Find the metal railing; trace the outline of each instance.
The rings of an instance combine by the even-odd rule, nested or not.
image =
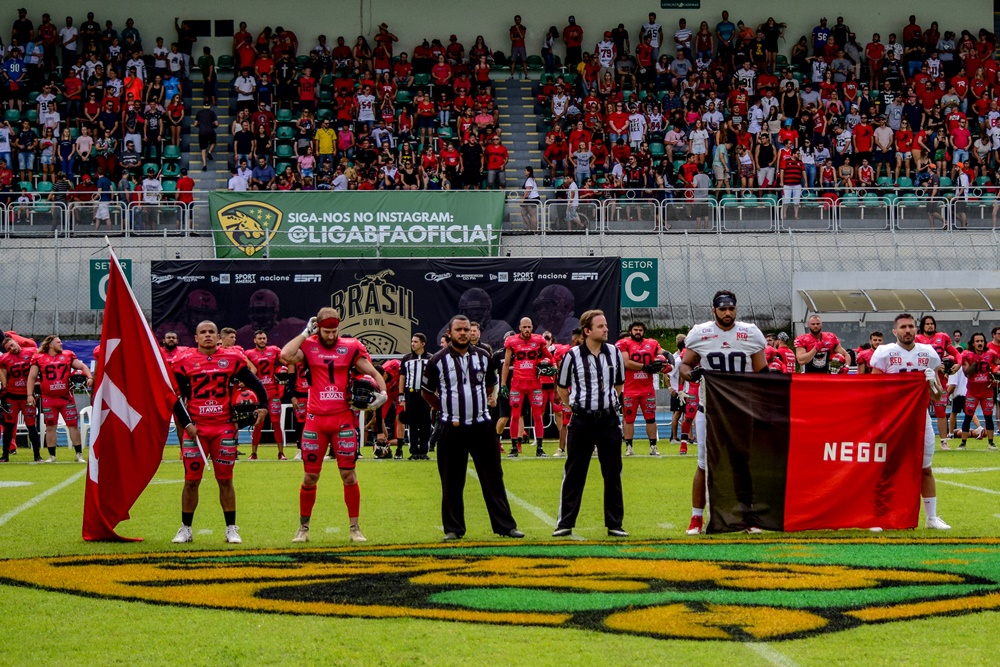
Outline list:
[[[737,191],[713,191],[695,198],[693,190],[597,190],[592,197],[583,196],[571,207],[565,189],[542,189],[538,199],[524,200],[519,190],[506,190],[502,232],[507,233],[567,234],[744,233],[955,230],[995,228],[994,219],[999,208],[997,195],[974,188],[966,197],[953,197],[953,190],[939,191],[939,196],[929,197],[923,188],[887,188],[871,191],[831,192],[805,189],[797,206],[779,188]],[[51,236],[83,237],[106,234],[130,236],[202,236],[212,231],[208,192],[193,192],[193,203],[184,203],[167,194],[155,202],[135,201],[133,195],[115,194],[111,202],[77,201],[66,203],[39,198],[29,202],[11,201],[0,209],[0,238]],[[329,191],[315,191],[314,197],[330,196]],[[249,200],[255,196],[253,191],[245,193]]]

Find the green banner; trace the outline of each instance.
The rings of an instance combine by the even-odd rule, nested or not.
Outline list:
[[[211,219],[217,258],[362,257],[445,257],[498,255],[505,196],[501,191],[444,191],[252,192],[214,192],[210,194]]]

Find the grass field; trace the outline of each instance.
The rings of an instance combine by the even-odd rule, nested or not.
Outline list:
[[[340,484],[332,466],[321,481],[308,550],[289,543],[296,529],[301,464],[277,462],[274,448],[262,448],[262,461],[240,463],[235,472],[243,546],[225,546],[223,520],[211,479],[206,480],[194,524],[195,542],[182,548],[169,543],[178,525],[182,470],[175,447],[167,447],[165,464],[118,532],[147,538],[135,544],[86,544],[80,539],[84,465],[0,465],[0,559],[121,554],[120,560],[0,561],[0,604],[8,629],[0,643],[0,665],[161,664],[414,664],[418,665],[721,664],[996,664],[995,630],[1000,616],[1000,604],[1000,458],[972,440],[969,451],[937,452],[939,512],[954,528],[948,534],[919,530],[875,535],[865,531],[789,535],[686,537],[694,456],[636,457],[624,460],[627,541],[608,538],[602,524],[600,471],[593,465],[574,542],[551,539],[563,465],[559,459],[503,461],[513,512],[527,540],[500,540],[491,534],[477,483],[470,474],[466,494],[468,534],[459,545],[441,544],[439,480],[434,462],[361,460],[358,465],[362,496],[361,524],[369,543],[350,546]]]

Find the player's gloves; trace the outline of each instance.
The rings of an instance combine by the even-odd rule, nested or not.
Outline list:
[[[369,407],[370,410],[374,410],[379,408],[387,402],[387,393],[383,391],[384,392],[377,392]]]
[[[308,337],[314,335],[318,330],[318,325],[316,317],[312,317],[308,322],[302,333],[303,336]]]
[[[936,371],[932,369],[925,369],[924,374],[927,381],[930,385],[933,392],[939,394],[943,391],[938,379]]]
[[[1000,384],[1000,372],[995,371],[991,373],[991,376],[994,382]]]
[[[678,391],[677,394],[678,397],[681,402],[686,402],[691,396],[685,392],[683,391]]]
[[[558,369],[549,361],[543,358],[537,365],[537,372],[539,376],[545,376],[550,377],[554,376],[558,373]]]
[[[946,357],[942,359],[942,365],[946,374],[952,374],[955,364],[954,360],[950,357]]]
[[[500,387],[499,394],[500,398],[505,399],[505,400],[509,398],[510,390],[508,386],[505,385]]]
[[[648,374],[652,374],[658,372],[658,365],[654,365],[653,363],[648,363],[650,364],[645,364],[641,367],[641,371]]]
[[[690,378],[690,382],[701,382],[704,374],[704,369],[699,366],[691,370],[689,378]]]

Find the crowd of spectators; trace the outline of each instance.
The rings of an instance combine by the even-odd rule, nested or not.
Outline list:
[[[218,132],[231,144],[231,189],[414,189],[505,188],[509,156],[490,72],[541,70],[536,109],[546,133],[540,144],[543,183],[579,189],[585,197],[606,189],[630,189],[661,200],[682,188],[688,197],[714,190],[760,191],[784,186],[794,200],[804,188],[833,193],[887,186],[962,187],[993,182],[1000,152],[1000,117],[996,97],[996,37],[987,30],[940,30],[937,21],[924,30],[913,16],[885,41],[876,33],[864,47],[842,16],[829,28],[826,17],[783,56],[780,42],[794,39],[778,19],[732,23],[727,11],[717,20],[663,27],[652,12],[633,38],[624,24],[593,34],[571,15],[562,31],[553,25],[539,40],[540,56],[526,54],[538,38],[517,15],[509,29],[510,43],[494,50],[478,35],[467,49],[458,36],[423,41],[407,52],[385,22],[372,39],[319,36],[313,46],[302,46],[292,30],[265,28],[255,35],[241,22],[229,52],[216,59],[207,46],[194,62],[195,33],[176,19],[173,40],[143,38],[130,18],[120,33],[109,19],[102,30],[91,12],[78,29],[70,16],[59,29],[45,13],[37,27],[21,8],[3,52],[2,85],[5,118],[0,131],[0,186],[9,194],[21,184],[58,184],[60,171],[71,184],[104,179],[130,190],[145,176],[171,183],[179,174],[180,148],[189,125],[197,132],[204,170],[214,157]],[[219,85],[230,86],[232,127],[216,129]],[[193,85],[204,86],[204,108],[193,114],[185,100]],[[232,68],[232,80],[220,81],[218,71]]]

